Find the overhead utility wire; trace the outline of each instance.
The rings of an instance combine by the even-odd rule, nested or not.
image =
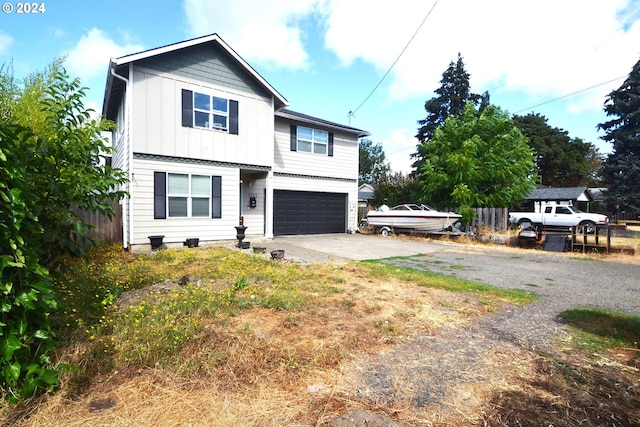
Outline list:
[[[351,111],[349,111],[349,117],[353,116],[368,100],[379,87],[394,67],[409,46],[433,11],[439,0],[436,0],[435,2],[421,23],[410,39],[406,44],[400,53],[392,64],[374,88],[360,104],[358,107]]]
[[[567,94],[535,105],[530,107],[524,108],[512,114],[516,114],[548,104],[577,94],[583,92],[605,85],[621,79],[628,76],[621,76],[589,87]]]
[[[541,103],[515,112],[512,114],[517,114],[537,107],[569,97],[577,94],[583,92],[605,85],[613,82],[627,77],[626,75],[624,76],[618,77],[586,88],[555,98]],[[393,154],[413,148],[409,147],[406,147],[387,154]]]

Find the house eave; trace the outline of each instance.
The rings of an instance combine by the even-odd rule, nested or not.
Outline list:
[[[322,119],[287,109],[281,109],[275,112],[276,117],[292,120],[293,121],[306,123],[312,125],[331,129],[332,130],[355,134],[358,138],[370,136],[370,132],[333,122]]]

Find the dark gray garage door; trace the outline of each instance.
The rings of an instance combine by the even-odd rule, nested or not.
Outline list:
[[[347,194],[341,193],[307,192],[300,191],[274,190],[274,235],[341,233],[346,232],[347,199]]]

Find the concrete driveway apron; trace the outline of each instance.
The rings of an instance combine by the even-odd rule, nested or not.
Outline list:
[[[285,258],[310,263],[315,263],[331,261],[340,261],[375,259],[386,258],[396,256],[409,256],[440,251],[451,248],[452,244],[448,243],[428,242],[401,237],[383,237],[379,235],[357,234],[328,234],[312,235],[278,236],[264,244],[268,251],[279,249],[285,250]]]

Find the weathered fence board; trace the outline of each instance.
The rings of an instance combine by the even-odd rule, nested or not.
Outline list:
[[[111,219],[105,215],[91,211],[77,210],[76,213],[82,220],[94,226],[96,228],[85,230],[88,236],[95,240],[101,240],[110,243],[122,242],[122,210],[118,201],[114,201],[112,206],[113,206],[116,215]]]
[[[468,231],[477,233],[484,230],[485,231],[500,232],[505,233],[508,229],[508,208],[475,208],[476,213],[476,217],[473,218],[471,224],[463,231]],[[446,209],[455,212],[455,209]]]

